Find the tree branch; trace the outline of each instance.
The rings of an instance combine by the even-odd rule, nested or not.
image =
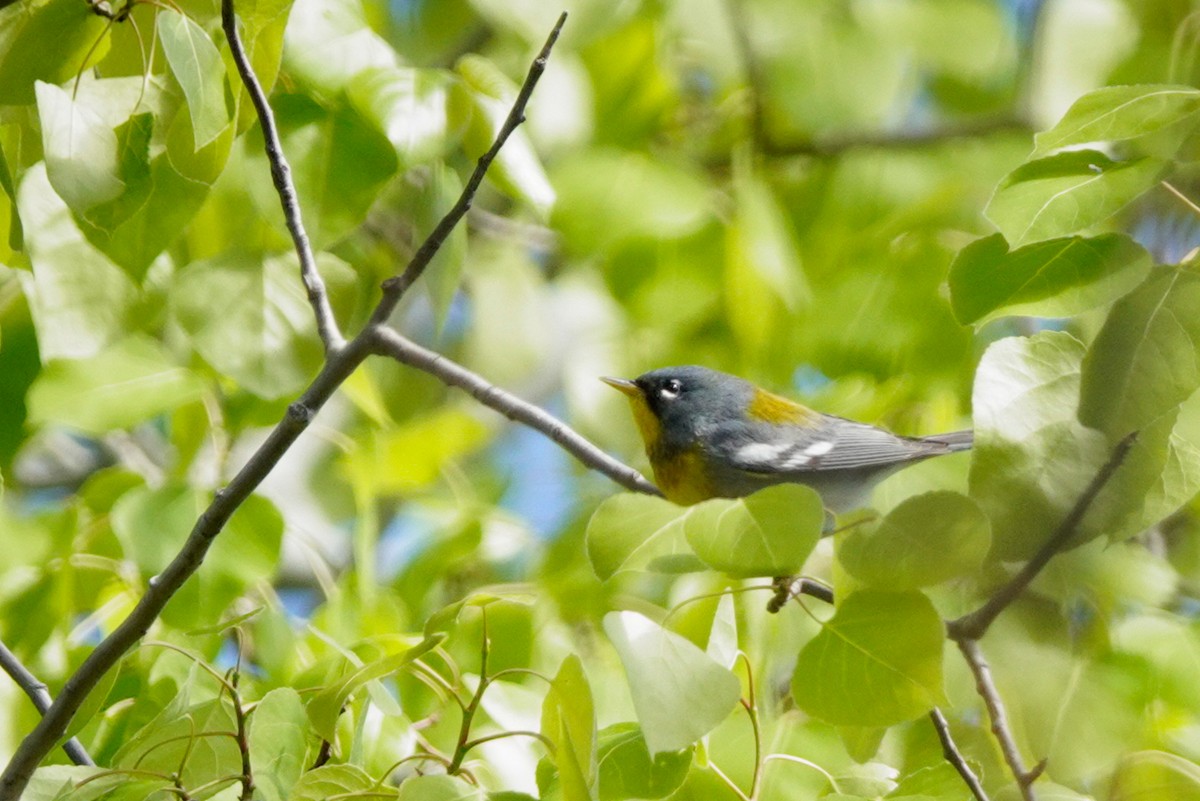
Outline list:
[[[942,746],[944,757],[956,770],[970,790],[976,801],[990,801],[980,781],[967,763],[952,737],[947,720],[939,708],[935,707],[930,712],[930,717]]]
[[[222,27],[229,44],[237,70],[256,110],[264,138],[266,155],[270,165],[271,176],[280,200],[287,227],[291,236],[299,261],[302,280],[315,316],[318,332],[327,354],[335,352],[344,346],[345,342],[330,305],[326,288],[317,268],[308,235],[304,226],[289,164],[283,151],[274,117],[266,96],[253,71],[239,34],[232,0],[222,0],[221,9]]]
[[[53,702],[46,685],[35,676],[1,640],[0,642],[0,668],[11,677],[30,699],[39,713],[44,714]],[[77,739],[72,737],[63,745],[63,749],[75,765],[86,766],[95,766],[94,762],[87,751]]]
[[[511,134],[525,119],[525,108],[545,68],[548,58],[566,20],[568,14],[563,11],[538,55],[533,61],[507,117],[498,131],[491,147],[478,159],[476,166],[454,206],[445,214],[431,233],[414,254],[403,273],[386,280],[382,284],[383,297],[371,317],[372,324],[382,324],[386,321],[403,295],[422,274],[447,237],[470,208],[474,197],[489,167]]]
[[[567,425],[542,409],[489,383],[484,378],[440,354],[422,347],[404,337],[393,329],[382,325],[372,329],[374,336],[372,344],[374,351],[432,375],[448,385],[462,389],[482,404],[515,421],[537,430],[562,447],[585,466],[602,473],[630,491],[661,496],[661,492],[637,471],[610,456]]]
[[[990,727],[1001,749],[1004,759],[1016,781],[1024,801],[1037,801],[1032,786],[1044,770],[1046,761],[1039,762],[1032,770],[1026,769],[1023,759],[1017,747],[1009,725],[1003,703],[992,679],[989,665],[984,657],[977,640],[965,639],[956,642],[975,678],[977,692],[984,701],[991,723]]]
[[[980,608],[947,623],[947,636],[957,641],[981,638],[999,614],[1015,601],[1045,566],[1075,536],[1076,531],[1095,499],[1123,462],[1137,439],[1137,432],[1131,432],[1118,442],[1108,459],[1080,496],[1071,510],[1049,539],[1012,579],[996,591]]]

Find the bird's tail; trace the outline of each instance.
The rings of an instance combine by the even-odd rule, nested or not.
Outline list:
[[[971,449],[973,442],[973,430],[964,430],[960,431],[924,437],[922,441],[933,443],[943,444],[949,447],[949,451],[953,452]]]

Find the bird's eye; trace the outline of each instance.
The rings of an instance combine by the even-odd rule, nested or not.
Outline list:
[[[663,398],[668,400],[676,398],[681,392],[683,388],[681,382],[676,379],[670,379],[663,384],[660,394]]]

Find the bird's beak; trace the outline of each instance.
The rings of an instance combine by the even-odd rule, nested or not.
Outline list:
[[[636,383],[631,380],[604,376],[600,380],[630,397],[641,397],[641,392]]]

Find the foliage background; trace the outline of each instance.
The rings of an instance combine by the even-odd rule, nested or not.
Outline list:
[[[1180,102],[1177,125],[1148,123],[1109,151],[1102,208],[1033,234],[995,189],[1082,94],[1107,84],[1197,84],[1193,6],[1179,1],[577,1],[523,126],[502,153],[469,216],[392,319],[396,329],[555,413],[604,448],[646,468],[624,402],[595,378],[697,362],[740,374],[829,411],[916,435],[965,425],[983,352],[1000,338],[1058,330],[993,350],[998,387],[1044,393],[1029,407],[1055,436],[982,453],[970,467],[970,493],[990,519],[993,554],[905,588],[923,586],[943,617],[964,612],[1005,573],[1000,559],[1027,559],[1121,433],[1158,425],[1141,452],[1146,476],[1178,467],[1148,511],[1128,511],[1135,481],[1098,513],[1090,534],[1114,534],[1059,557],[985,641],[1018,743],[1067,797],[1131,798],[1159,781],[1200,797],[1194,519],[1187,509],[1128,542],[1195,494],[1194,324],[1159,368],[1132,375],[1130,386],[1170,387],[1173,396],[1141,408],[1084,368],[1093,403],[1074,415],[1084,345],[1137,328],[1137,302],[1108,310],[1157,263],[1179,262],[1197,242],[1194,210],[1157,183],[1162,176],[1191,197],[1194,96]],[[428,375],[379,359],[365,362],[220,538],[202,571],[169,606],[150,637],[191,653],[142,644],[79,717],[77,734],[101,765],[182,765],[183,784],[237,797],[220,777],[240,771],[233,739],[193,735],[232,726],[228,700],[197,664],[223,671],[238,663],[236,640],[217,624],[239,617],[243,692],[295,736],[276,762],[291,765],[264,798],[310,797],[297,776],[332,739],[338,792],[362,792],[415,751],[454,755],[463,742],[452,692],[471,697],[487,605],[488,672],[529,668],[559,678],[553,687],[517,671],[490,685],[471,733],[535,730],[554,740],[543,707],[598,720],[602,757],[575,788],[536,738],[499,738],[469,751],[470,774],[496,796],[736,798],[730,783],[757,797],[967,797],[925,718],[889,727],[798,710],[788,685],[800,651],[831,612],[813,603],[767,616],[765,591],[671,607],[743,582],[715,572],[660,573],[635,563],[600,580],[584,538],[589,518],[615,487],[535,432],[514,426]],[[0,9],[0,470],[3,480],[0,638],[55,691],[178,548],[204,506],[316,372],[322,356],[251,108],[231,68],[215,4],[141,5],[112,25],[76,0],[29,0]],[[309,231],[341,325],[355,332],[375,303],[379,281],[395,273],[457,195],[560,8],[537,0],[261,0],[236,4],[256,70],[271,95]],[[736,694],[756,699],[758,719],[722,714],[701,750],[661,733],[688,704],[638,707],[638,676],[695,668],[693,656],[633,668],[609,611],[641,612],[702,648],[741,647]],[[1013,248],[1085,229],[1115,250],[1096,279],[1087,264],[1021,305],[998,303],[959,251],[999,228]],[[961,745],[993,792],[1009,783],[964,665],[949,657],[924,703],[942,703]],[[902,473],[876,492],[881,512],[926,489],[968,491],[968,457],[949,457]],[[447,635],[423,668],[348,682],[356,666],[398,656],[432,629]],[[14,686],[0,681],[0,758],[10,754],[38,716]],[[655,762],[605,749],[635,722],[676,755]],[[824,540],[805,570],[854,588]],[[999,388],[986,410],[998,441],[1012,431]],[[1088,350],[1091,362],[1142,363],[1116,345]],[[467,789],[405,781],[415,799]],[[1200,302],[1170,294],[1179,320],[1197,319]],[[66,774],[48,774],[38,797],[53,798]],[[803,757],[821,769],[760,758],[767,752]],[[191,722],[188,736],[170,729],[162,708]]]

